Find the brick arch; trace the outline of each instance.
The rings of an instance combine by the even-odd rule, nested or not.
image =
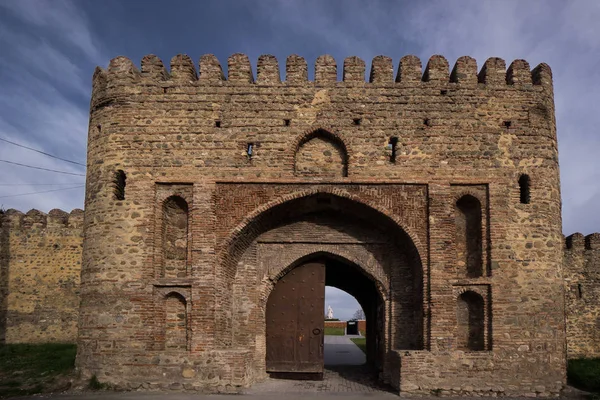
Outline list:
[[[480,194],[477,191],[466,188],[464,188],[464,189],[457,193],[453,195],[452,202],[453,206],[456,206],[456,203],[461,199],[466,196],[470,196],[473,197],[479,201],[483,208],[484,201],[480,198]]]
[[[455,294],[456,299],[457,301],[459,297],[465,293],[469,292],[473,292],[480,295],[484,300],[487,295],[487,286],[479,286],[481,287],[473,286],[469,286],[457,287],[454,294]]]
[[[267,298],[275,285],[286,274],[305,261],[312,258],[321,256],[325,257],[336,258],[360,271],[366,278],[373,282],[379,294],[384,300],[388,298],[390,293],[384,288],[389,286],[389,280],[387,274],[378,263],[364,267],[369,261],[343,251],[327,248],[326,251],[322,245],[318,245],[305,251],[303,255],[299,257],[293,255],[291,260],[286,260],[281,263],[281,269],[273,274],[269,274],[268,278],[271,284],[265,286],[266,291],[263,295]]]
[[[346,141],[341,134],[330,127],[318,125],[320,126],[314,126],[306,130],[296,137],[291,147],[289,156],[290,158],[290,164],[292,165],[294,174],[298,174],[297,167],[297,161],[298,153],[303,146],[310,141],[316,138],[320,138],[324,139],[332,144],[340,154],[343,165],[343,177],[347,177],[349,174],[349,166],[352,155],[351,149],[347,146]]]
[[[227,270],[227,264],[233,262],[233,266],[237,260],[231,260],[232,253],[235,248],[237,243],[241,241],[248,245],[253,241],[248,239],[248,234],[258,230],[254,227],[255,223],[260,223],[260,218],[267,212],[278,206],[291,201],[319,194],[327,194],[343,198],[369,208],[375,211],[383,217],[394,223],[413,243],[422,266],[427,266],[426,253],[426,249],[423,245],[414,231],[413,231],[388,209],[371,203],[364,200],[341,189],[334,187],[319,187],[295,192],[282,196],[260,206],[246,216],[235,228],[231,230],[223,244],[218,259]],[[226,274],[235,274],[235,271],[225,271]]]
[[[164,292],[162,295],[163,300],[170,296],[176,296],[181,298],[185,302],[186,306],[190,302],[189,297],[189,295],[184,292],[184,291],[171,288],[169,288],[169,290]]]
[[[315,125],[308,129],[307,129],[297,136],[293,143],[291,147],[291,153],[288,155],[293,158],[299,147],[305,142],[315,136],[319,132],[325,132],[332,138],[342,145],[348,156],[349,157],[353,156],[353,152],[351,147],[347,145],[347,141],[342,133],[336,130],[332,126],[322,125]]]
[[[281,261],[282,267],[264,279],[260,291],[258,303],[254,319],[260,321],[256,336],[259,340],[257,349],[258,369],[264,369],[261,361],[265,359],[262,349],[266,349],[269,345],[267,333],[269,324],[274,322],[267,319],[269,300],[278,282],[289,273],[306,262],[313,260],[324,260],[326,267],[326,280],[325,285],[335,287],[354,297],[364,311],[367,321],[366,327],[367,331],[367,362],[371,365],[379,365],[383,366],[385,349],[392,347],[389,333],[392,322],[390,316],[390,304],[391,296],[389,282],[382,282],[370,269],[364,267],[365,260],[359,256],[354,256],[350,253],[316,245],[308,249],[300,255],[296,254]],[[346,272],[346,267],[352,270]],[[333,279],[327,278],[334,275]]]
[[[385,348],[421,349],[429,335],[425,315],[427,263],[423,261],[416,236],[391,212],[333,186],[307,188],[278,198],[257,208],[242,220],[223,243],[218,256],[217,280],[222,288],[216,306],[216,325],[219,332],[217,340],[223,348],[247,348],[255,346],[254,362],[258,371],[264,370],[264,333],[262,324],[266,303],[275,283],[281,276],[294,267],[298,259],[320,252],[327,252],[333,255],[332,269],[336,281],[354,291],[364,299],[369,308],[375,305],[376,309],[371,311],[383,317],[378,319],[377,332],[385,337]],[[330,242],[311,242],[299,251],[289,246],[289,252],[277,257],[274,263],[258,264],[257,247],[253,245],[260,241],[261,235],[303,218],[306,214],[330,211],[342,218],[353,215],[359,219],[348,223],[357,223],[358,229],[379,230],[386,233],[381,254],[365,245],[356,246],[362,249],[355,252],[350,248],[335,250]],[[365,275],[368,279],[352,278],[352,282],[359,281],[372,288],[369,293],[376,293],[381,302],[376,305],[373,297],[361,292],[350,282],[342,282],[344,264],[359,265],[351,273]],[[390,332],[403,322],[397,322],[389,316],[394,304],[404,310],[402,315],[408,320],[408,314],[413,313],[415,317],[414,322],[400,334]],[[392,279],[398,279],[399,274],[403,276],[402,291],[397,291],[397,296],[392,294]],[[331,199],[331,208],[326,205],[320,208],[318,200],[322,196]],[[361,257],[363,253],[371,253],[374,259],[369,262],[369,256]],[[335,256],[348,261],[335,262]],[[375,362],[383,362],[381,357],[377,356]],[[410,303],[415,307],[401,308]],[[371,348],[378,347],[371,342]]]

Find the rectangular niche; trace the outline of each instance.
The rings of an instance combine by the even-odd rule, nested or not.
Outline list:
[[[452,197],[452,207],[454,214],[454,228],[452,233],[456,257],[456,269],[458,278],[477,278],[491,275],[490,263],[491,257],[490,251],[489,216],[489,198],[488,185],[452,185],[451,189]]]
[[[491,290],[490,285],[457,285],[453,286],[453,293],[455,301],[456,314],[455,337],[457,350],[470,352],[479,351],[490,351],[492,348],[492,319],[491,312],[492,308],[491,297]]]
[[[156,183],[155,210],[154,267],[156,278],[169,279],[178,279],[190,277],[192,248],[191,227],[191,214],[193,203],[193,184],[180,184]]]

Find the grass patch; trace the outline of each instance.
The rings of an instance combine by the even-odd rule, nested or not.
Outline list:
[[[103,390],[107,390],[112,389],[110,385],[106,383],[102,383],[98,380],[96,375],[93,375],[90,379],[88,383],[88,387],[89,389],[94,391]]]
[[[0,345],[0,397],[5,397],[23,395],[28,395],[66,388],[69,383],[68,375],[73,371],[76,352],[76,344],[53,344],[6,344]]]
[[[366,355],[367,354],[366,343],[366,338],[362,337],[364,338],[351,338],[350,340],[359,347],[362,352]]]
[[[334,335],[341,336],[345,335],[345,329],[340,327],[325,327],[324,330],[324,334],[327,335]]]
[[[600,393],[600,358],[595,358],[593,359],[579,359],[569,360],[567,370],[568,383],[576,388],[592,392]]]

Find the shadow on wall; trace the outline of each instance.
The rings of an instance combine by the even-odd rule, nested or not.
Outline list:
[[[0,210],[0,344],[5,342],[6,334],[8,295],[8,272],[10,255],[9,250],[9,229],[8,224],[5,220],[5,213]]]

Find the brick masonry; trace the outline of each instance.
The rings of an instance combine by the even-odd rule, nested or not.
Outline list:
[[[597,350],[597,278],[593,241],[574,240],[565,252],[561,230],[558,161],[551,71],[545,63],[531,70],[526,61],[516,59],[507,70],[503,59],[489,58],[478,73],[475,60],[462,56],[451,71],[443,56],[432,56],[424,70],[416,56],[402,57],[395,79],[391,59],[381,56],[373,59],[369,82],[364,82],[365,62],[355,57],[346,58],[340,82],[335,60],[328,55],[317,58],[314,81],[307,81],[307,64],[299,55],[287,58],[285,82],[280,80],[278,61],[272,56],[260,56],[255,80],[247,56],[240,54],[229,57],[227,80],[215,56],[202,56],[198,73],[190,58],[182,54],[172,58],[170,72],[156,56],[144,56],[140,71],[125,56],[94,72],[88,143],[88,160],[77,365],[84,378],[93,375],[120,388],[179,388],[231,392],[265,379],[265,304],[277,280],[297,264],[318,256],[327,260],[327,281],[355,296],[367,314],[369,361],[379,369],[383,381],[406,393],[446,392],[485,395],[552,395],[565,384],[566,329],[578,337],[567,342],[573,355]],[[3,223],[2,272],[13,268],[13,225]],[[4,300],[23,289],[8,284],[4,273]],[[18,320],[6,318],[6,331],[23,329]],[[30,236],[40,240],[47,234],[40,230]]]
[[[341,328],[346,329],[347,323],[347,321],[325,321],[325,327],[337,328]],[[366,320],[358,320],[357,322],[359,331],[364,334],[365,331],[366,333]]]

